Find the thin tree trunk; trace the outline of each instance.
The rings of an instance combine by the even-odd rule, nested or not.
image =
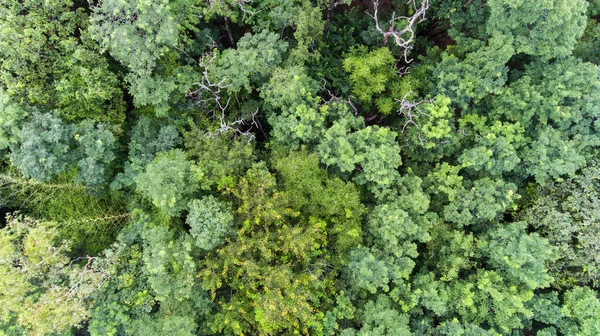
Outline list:
[[[229,39],[231,43],[232,47],[237,48],[236,42],[233,37],[229,24],[229,21],[226,15],[224,18],[226,30],[228,34]]]

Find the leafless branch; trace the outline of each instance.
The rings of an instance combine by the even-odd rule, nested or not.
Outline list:
[[[209,68],[216,57],[213,53],[208,53],[201,58],[199,62],[200,67],[203,68],[201,81],[193,84],[199,88],[188,92],[187,96],[193,99],[203,108],[212,114],[212,118],[219,121],[219,128],[212,132],[207,132],[205,136],[212,137],[218,136],[224,133],[233,132],[234,138],[238,136],[247,136],[250,142],[255,139],[255,135],[249,131],[255,128],[262,129],[257,116],[259,111],[257,107],[255,112],[251,113],[233,121],[228,121],[226,117],[226,112],[232,97],[231,96],[224,99],[222,91],[231,85],[225,84],[226,80],[225,78],[216,81],[211,79],[209,75]],[[248,130],[244,131],[240,130],[242,126],[251,126]]]
[[[321,89],[327,92],[330,98],[327,100],[320,98],[323,100],[323,104],[325,105],[334,101],[337,102],[348,104],[354,111],[354,116],[358,116],[359,112],[355,105],[352,103],[351,98],[353,98],[353,96],[349,96],[348,99],[344,100],[338,97],[327,88],[327,83],[326,79],[322,78],[321,79],[323,82],[323,87],[322,85]]]
[[[373,0],[374,11],[373,15],[369,14],[375,21],[376,29],[384,36],[384,44],[387,44],[391,37],[398,46],[403,49],[403,55],[404,59],[407,64],[411,63],[412,59],[408,59],[408,55],[412,49],[414,44],[416,23],[417,24],[426,20],[426,13],[429,7],[429,0],[420,0],[420,8],[417,4],[417,0],[409,0],[408,4],[412,4],[415,11],[412,16],[397,16],[394,12],[388,23],[388,29],[384,30],[380,24],[379,15],[379,0]],[[398,21],[402,21],[405,25],[405,27],[401,29],[397,30]]]
[[[255,135],[249,131],[255,128],[258,129],[263,129],[258,119],[258,115],[259,109],[257,108],[255,112],[249,114],[241,117],[236,120],[232,121],[226,121],[224,113],[219,116],[219,123],[220,127],[212,132],[206,132],[206,136],[211,137],[215,137],[225,133],[233,132],[235,139],[238,136],[246,136],[249,142],[255,140]],[[250,126],[249,130],[243,131],[239,128],[242,126]]]
[[[409,125],[415,126],[417,130],[417,135],[421,144],[424,145],[424,142],[421,136],[420,128],[417,122],[418,118],[422,115],[433,117],[432,116],[422,111],[419,106],[426,103],[432,103],[434,100],[427,100],[413,101],[408,98],[416,95],[412,90],[406,93],[402,99],[396,99],[396,101],[399,105],[398,114],[405,117],[406,121],[403,126],[401,132],[404,133],[406,129]]]

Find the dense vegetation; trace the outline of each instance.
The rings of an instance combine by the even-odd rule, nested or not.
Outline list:
[[[0,5],[0,203],[3,220],[0,231],[0,335],[427,335],[600,335],[600,2],[587,0],[321,0],[1,0]]]

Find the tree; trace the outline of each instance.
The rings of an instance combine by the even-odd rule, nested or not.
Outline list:
[[[28,114],[23,108],[11,101],[10,97],[5,91],[0,89],[0,111],[3,111],[0,115],[0,149],[6,149],[18,142],[18,132],[22,125],[22,123]]]
[[[383,295],[378,295],[375,300],[369,301],[359,313],[359,320],[363,326],[357,331],[350,329],[342,330],[341,335],[348,336],[354,335],[359,336],[375,335],[380,336],[388,335],[401,336],[405,336],[412,335],[409,326],[409,319],[407,315],[400,312],[393,304],[390,299]]]
[[[513,37],[513,44],[517,53],[523,53],[539,57],[544,60],[556,57],[567,56],[571,54],[576,42],[583,34],[586,24],[586,16],[587,2],[582,0],[549,0],[541,3],[530,0],[515,1],[505,0],[493,0],[488,2],[490,9],[490,15],[486,27],[488,34],[493,35],[501,34]]]
[[[181,46],[186,39],[184,32],[197,20],[197,7],[193,5],[193,1],[180,0],[172,1],[167,0],[155,1],[138,0],[126,2],[114,0],[102,0],[93,10],[90,20],[89,34],[101,45],[103,51],[107,51],[117,60],[129,69],[129,73],[126,77],[136,107],[153,106],[157,115],[164,117],[170,108],[169,103],[177,100],[176,93],[183,97],[192,82],[189,76],[192,70],[186,67],[180,67],[177,49],[181,50]]]
[[[596,65],[584,62],[572,57],[565,57],[550,64],[546,62],[537,61],[525,66],[525,72],[507,87],[502,90],[501,94],[492,101],[493,107],[492,111],[495,118],[506,118],[511,121],[520,123],[531,133],[530,128],[535,125],[538,129],[549,124],[571,136],[579,134],[586,137],[595,134],[590,128],[597,113],[590,108],[599,99],[594,93],[600,85],[600,77]]]
[[[72,160],[72,155],[71,150],[73,146],[73,126],[63,123],[61,119],[54,113],[40,113],[36,112],[31,115],[31,119],[22,126],[18,134],[19,142],[11,146],[11,163],[18,168],[25,177],[31,178],[42,181],[47,181],[66,170],[67,166]]]
[[[475,136],[475,142],[472,148],[467,149],[460,155],[459,160],[464,167],[471,171],[476,171],[482,174],[487,174],[495,176],[510,172],[518,168],[518,165],[521,161],[519,148],[520,150],[525,143],[524,130],[520,123],[513,123],[497,121],[490,126],[486,125],[478,126],[476,124],[479,118],[475,117],[471,119],[468,115],[463,120],[467,125],[472,119],[474,131],[480,131]]]
[[[354,49],[344,60],[344,68],[350,75],[350,82],[352,86],[354,94],[362,101],[366,103],[370,103],[374,95],[379,94],[385,91],[389,82],[393,80],[398,76],[394,68],[395,60],[388,48],[382,48],[369,52],[365,46]]]
[[[114,153],[116,139],[107,124],[96,124],[92,119],[85,120],[77,125],[66,124],[54,113],[44,113],[34,112],[18,132],[18,142],[12,145],[11,160],[20,170],[23,176],[45,182],[66,171],[76,161],[78,169],[76,181],[89,186],[100,186],[106,183],[108,175],[108,168],[115,157]]]
[[[227,86],[227,90],[233,93],[238,93],[243,89],[247,91],[251,91],[251,84],[261,85],[266,77],[282,62],[283,54],[288,50],[288,43],[280,40],[277,34],[265,30],[256,34],[246,34],[237,42],[237,49],[228,49],[224,51],[215,66],[214,71],[214,77],[224,80]]]
[[[557,279],[556,285],[560,287],[568,287],[578,284],[591,284],[597,287],[600,282],[600,260],[598,255],[595,251],[600,243],[595,233],[598,229],[597,219],[600,214],[595,205],[599,202],[597,180],[600,176],[600,170],[594,165],[583,169],[579,176],[566,179],[561,182],[551,182],[547,185],[539,188],[532,205],[523,211],[520,217],[550,241],[556,253],[556,260],[549,264],[550,274]]]
[[[284,144],[297,149],[301,143],[314,143],[321,137],[324,130],[328,109],[318,106],[317,92],[318,88],[317,82],[308,76],[304,68],[296,66],[278,69],[274,70],[272,78],[261,89],[261,97],[269,111],[268,120],[273,129],[270,133],[274,141],[280,144]]]
[[[466,187],[458,192],[456,198],[449,203],[444,209],[444,218],[448,221],[462,225],[479,224],[496,220],[510,207],[518,196],[515,195],[516,187],[513,183],[506,182],[500,179],[493,180],[489,178],[483,178],[469,183],[470,187]]]
[[[90,38],[87,31],[88,17],[85,11],[86,5],[76,1],[20,1],[10,0],[3,2],[0,6],[0,49],[0,80],[14,99],[32,104],[42,105],[50,109],[57,109],[59,114],[68,121],[80,121],[86,118],[117,123],[121,123],[124,118],[124,105],[118,77],[109,68],[108,61],[98,53],[99,48]]]
[[[549,127],[547,127],[541,131],[537,140],[531,143],[529,148],[524,153],[527,172],[531,175],[535,177],[537,182],[542,184],[550,178],[557,179],[564,175],[573,176],[577,170],[586,165],[586,159],[584,155],[586,146],[579,141],[582,137],[578,137],[572,140],[566,140],[561,132]]]
[[[235,185],[240,176],[256,161],[255,144],[244,137],[233,139],[226,136],[207,136],[205,129],[197,126],[193,126],[191,131],[184,134],[185,138],[184,142],[188,155],[197,162],[197,175],[202,177],[198,182],[201,189],[208,191],[216,189],[219,190]]]
[[[225,192],[234,197],[237,206],[236,235],[231,241],[207,253],[200,267],[200,273],[204,283],[203,287],[211,293],[211,298],[219,308],[209,317],[208,325],[213,333],[240,333],[251,329],[266,333],[303,333],[320,329],[319,311],[325,294],[329,292],[331,284],[328,269],[329,257],[326,251],[326,222],[312,216],[304,216],[298,211],[287,206],[276,188],[276,179],[266,168],[265,163],[259,163],[250,168],[238,184]]]
[[[161,126],[159,120],[143,116],[142,115],[130,131],[128,147],[128,159],[124,166],[123,171],[119,173],[111,184],[111,188],[116,189],[120,189],[124,187],[131,187],[135,180],[136,176],[143,172],[144,168],[154,159],[157,153],[170,150],[181,143],[181,138],[176,128],[172,125],[165,125]]]
[[[361,221],[366,210],[361,202],[359,191],[352,182],[346,182],[336,177],[328,175],[319,165],[319,160],[317,156],[304,150],[298,152],[290,152],[284,156],[279,152],[275,152],[273,156],[273,165],[280,177],[280,183],[284,189],[281,193],[282,200],[291,207],[300,211],[305,215],[323,219],[327,222],[327,230],[329,245],[333,255],[340,259],[345,258],[346,251],[360,243],[362,235]]]
[[[106,253],[122,261],[111,265],[108,269],[107,279],[94,296],[97,302],[92,312],[88,330],[93,335],[146,335],[150,334],[195,335],[200,331],[202,318],[210,309],[210,303],[206,294],[200,287],[200,280],[196,276],[197,270],[195,261],[199,256],[189,235],[180,228],[167,228],[165,223],[157,223],[155,219],[136,210],[131,222],[122,230],[116,242]]]
[[[165,214],[171,216],[177,216],[185,209],[189,200],[198,188],[194,178],[194,169],[192,163],[186,159],[185,152],[179,149],[176,149],[159,153],[153,161],[146,166],[145,171],[136,177],[136,189],[141,195],[150,199],[155,206]]]
[[[508,69],[506,64],[516,52],[510,42],[511,36],[495,35],[486,43],[471,39],[465,39],[463,44],[442,53],[442,59],[436,66],[432,76],[435,80],[435,93],[449,97],[453,103],[463,110],[467,109],[472,102],[477,103],[489,94],[498,92],[506,82]]]
[[[105,185],[107,181],[108,169],[115,157],[114,151],[116,139],[106,124],[96,124],[91,120],[88,119],[79,124],[76,128],[74,138],[78,144],[75,155],[78,159],[77,164],[79,168],[79,179],[84,185],[95,186]]]
[[[0,7],[0,15],[3,19],[0,23],[0,71],[3,85],[8,88],[8,93],[30,103],[52,103],[56,97],[52,82],[54,76],[64,61],[65,56],[61,43],[73,41],[76,30],[84,25],[85,17],[81,8],[75,8],[73,1],[34,1],[22,2],[14,0],[3,1]],[[73,6],[75,10],[69,10]]]
[[[370,189],[375,193],[389,188],[399,176],[397,169],[401,164],[400,149],[396,141],[396,133],[387,128],[382,128],[375,126],[370,126],[352,134],[351,136],[357,155],[358,163],[362,168],[356,178],[357,184],[369,184]]]
[[[597,292],[587,287],[576,287],[565,292],[560,300],[556,292],[536,295],[532,301],[532,305],[535,312],[535,320],[546,325],[550,335],[557,334],[557,328],[562,334],[577,335],[595,335],[600,329],[598,318],[600,315],[600,302]]]
[[[90,33],[100,44],[104,50],[108,50],[114,58],[126,65],[133,73],[150,75],[159,57],[171,48],[177,45],[179,36],[178,20],[172,13],[168,0],[156,2],[137,1],[129,2],[110,0],[103,0],[93,9],[93,13],[90,19]]]
[[[381,288],[385,293],[390,290],[389,285],[394,269],[390,269],[385,261],[377,257],[367,248],[361,246],[351,251],[347,267],[346,277],[349,284],[352,284],[353,290],[363,290],[375,295]]]
[[[199,200],[195,199],[188,204],[189,212],[186,222],[190,227],[190,233],[195,240],[195,244],[202,249],[209,251],[222,244],[225,238],[230,235],[234,217],[227,208],[213,196],[208,196]]]
[[[63,60],[63,65],[59,72],[60,76],[55,83],[55,87],[57,98],[57,108],[61,117],[68,122],[76,122],[88,118],[101,122],[106,122],[118,125],[124,122],[126,108],[121,87],[121,83],[117,75],[110,70],[108,62],[104,56],[98,53],[98,48],[84,30],[83,45],[79,45],[73,42],[62,44],[66,54],[71,56]]]
[[[521,283],[523,287],[534,289],[548,287],[553,280],[551,276],[547,274],[547,270],[545,262],[553,259],[550,243],[544,238],[540,237],[537,233],[529,234],[524,234],[527,226],[526,223],[512,223],[505,226],[500,227],[492,231],[488,234],[487,241],[483,241],[478,244],[484,255],[488,257],[491,265],[504,273],[505,278],[515,283]]]
[[[92,295],[104,279],[103,270],[95,267],[97,257],[81,257],[73,259],[69,258],[70,247],[69,241],[58,240],[58,232],[46,223],[19,215],[8,215],[7,226],[0,230],[0,268],[3,275],[0,281],[0,319],[5,323],[13,323],[23,330],[25,334],[38,335],[48,335],[56,333],[66,333],[75,327],[81,327],[88,317]]]
[[[324,136],[317,148],[321,161],[327,165],[332,165],[344,173],[353,171],[359,166],[358,172],[355,176],[356,183],[360,185],[367,185],[370,191],[377,195],[382,195],[394,182],[399,176],[397,169],[401,164],[400,149],[396,141],[396,133],[385,127],[371,126],[350,133],[351,129],[360,128],[362,122],[350,116],[338,120],[326,131]]]

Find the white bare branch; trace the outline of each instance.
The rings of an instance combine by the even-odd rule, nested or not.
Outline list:
[[[409,59],[408,56],[414,45],[415,33],[416,26],[417,24],[426,20],[426,13],[429,7],[429,0],[420,0],[420,8],[417,4],[417,0],[409,0],[408,4],[412,4],[415,13],[411,16],[397,16],[394,12],[388,23],[388,29],[384,30],[380,24],[379,15],[379,0],[373,0],[374,11],[373,15],[369,14],[375,21],[376,29],[384,36],[384,44],[387,44],[391,37],[398,46],[403,49],[403,53],[404,59],[407,64],[411,63],[413,59]],[[399,26],[400,20],[405,27],[399,30],[395,27]]]
[[[247,136],[250,142],[255,139],[255,135],[249,131],[253,129],[262,129],[257,117],[259,110],[241,117],[233,121],[228,121],[226,113],[232,97],[230,96],[224,99],[222,91],[231,85],[226,84],[226,79],[224,78],[218,81],[210,79],[209,72],[210,66],[216,58],[215,54],[211,52],[204,55],[199,62],[199,66],[203,68],[201,80],[193,84],[199,88],[188,92],[187,96],[195,100],[199,105],[210,113],[213,120],[218,120],[219,124],[219,128],[212,132],[206,132],[206,137],[214,137],[226,133],[233,132],[235,138],[238,136]],[[244,126],[251,126],[245,131],[240,130]]]
[[[404,116],[406,119],[401,131],[403,134],[409,125],[413,125],[417,130],[417,135],[421,144],[424,145],[424,142],[421,136],[419,124],[417,123],[419,116],[425,115],[431,117],[433,117],[427,113],[422,111],[420,105],[427,103],[432,103],[434,100],[427,100],[413,101],[408,98],[415,96],[415,94],[412,90],[406,93],[402,99],[395,99],[399,106],[397,111],[399,115]]]

